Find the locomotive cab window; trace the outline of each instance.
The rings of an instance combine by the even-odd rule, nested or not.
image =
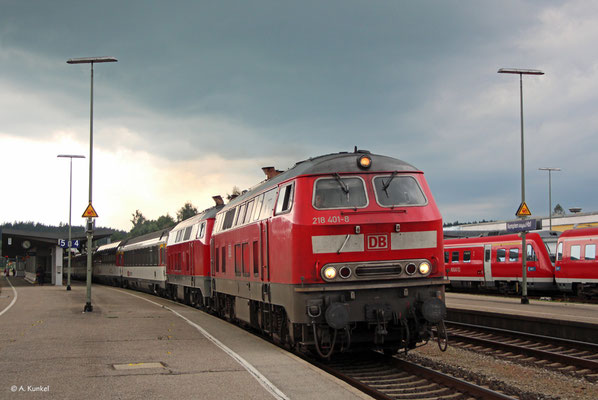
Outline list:
[[[407,206],[414,206],[425,205],[427,201],[420,186],[415,178],[411,176],[397,176],[395,172],[394,174],[386,176],[378,176],[374,178],[374,185],[377,202],[384,207]]]
[[[294,186],[293,182],[281,187],[279,194],[278,199],[276,206],[276,210],[275,214],[277,215],[288,212],[291,210],[293,202]]]
[[[527,255],[526,257],[527,261],[537,261],[537,257],[532,245],[531,244],[527,244]]]
[[[314,208],[319,209],[356,208],[362,208],[368,206],[368,201],[365,189],[364,181],[359,177],[342,177],[336,173],[335,178],[319,178],[315,183],[314,187],[313,204]]]
[[[197,238],[201,239],[202,238],[203,238],[205,234],[206,222],[204,221],[200,226],[198,230]]]
[[[561,261],[562,260],[563,252],[563,244],[561,241],[559,244],[558,242],[557,253],[557,261]]]

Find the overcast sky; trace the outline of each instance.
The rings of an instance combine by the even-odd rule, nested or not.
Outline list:
[[[489,219],[512,220],[521,200],[519,76],[496,73],[502,67],[542,69],[547,75],[523,77],[527,203],[534,217],[548,215],[548,176],[539,167],[562,167],[552,175],[552,204],[598,212],[598,111],[598,1],[383,1],[371,0],[263,1],[63,1],[0,0],[0,222],[29,221],[56,224],[68,222],[69,162],[57,154],[82,154],[86,159],[73,161],[73,224],[81,224],[88,197],[90,65],[67,65],[67,59],[91,56],[115,56],[119,61],[94,67],[94,120],[93,205],[99,215],[97,225],[129,230],[131,215],[138,209],[150,220],[167,213],[172,216],[188,200],[201,210],[212,205],[211,195],[230,193],[233,186],[244,189],[264,179],[260,167],[272,165],[284,170],[307,157],[359,148],[405,160],[424,171],[445,222]]]

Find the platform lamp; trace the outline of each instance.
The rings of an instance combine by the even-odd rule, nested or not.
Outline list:
[[[520,117],[521,129],[521,205],[525,204],[525,179],[524,175],[525,171],[524,154],[524,134],[523,111],[523,102],[522,75],[545,75],[541,70],[529,69],[500,68],[497,73],[518,74],[520,78],[520,111],[521,119]],[[527,296],[527,262],[526,233],[524,230],[521,234],[522,240],[522,291],[521,304],[529,304],[529,300]],[[521,216],[522,220],[526,218],[525,216]]]
[[[71,290],[71,248],[72,242],[71,225],[72,203],[72,158],[86,158],[82,155],[58,155],[57,158],[70,158],[70,189],[69,212],[69,220],[68,243],[68,263],[67,282],[67,286],[66,290],[69,291]]]
[[[539,170],[544,171],[548,171],[549,175],[549,226],[550,226],[549,230],[552,231],[552,218],[551,187],[551,172],[554,171],[561,171],[561,169],[560,168],[548,167],[541,167],[543,168],[539,168]]]
[[[89,169],[89,204],[91,207],[92,201],[92,177],[93,155],[93,74],[93,67],[94,63],[117,62],[117,59],[113,57],[86,57],[82,58],[75,58],[67,60],[67,64],[91,64],[91,80],[90,103],[90,146]],[[87,236],[87,265],[86,284],[87,288],[86,293],[86,304],[84,308],[84,312],[89,312],[93,311],[91,300],[92,257],[91,250],[92,250],[93,232],[93,218],[88,217],[86,230]]]

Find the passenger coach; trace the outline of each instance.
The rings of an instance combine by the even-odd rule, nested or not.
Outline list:
[[[445,265],[451,287],[460,288],[481,288],[498,290],[502,292],[518,292],[522,281],[522,240],[517,234],[503,235],[445,240]],[[526,234],[526,250],[527,284],[529,290],[539,290],[546,291],[555,289],[554,276],[554,270],[547,247],[539,234],[534,232]]]
[[[598,260],[596,256],[596,246],[598,242],[598,228],[583,228],[565,231],[558,239],[557,248],[557,257],[555,265],[555,276],[558,287],[563,291],[569,292],[573,292],[577,295],[598,296]]]
[[[249,190],[227,204],[216,216],[212,244],[213,307],[222,315],[242,321],[291,346],[314,349],[323,357],[351,346],[374,345],[390,353],[402,348],[414,348],[417,342],[430,338],[430,326],[442,323],[445,311],[442,219],[422,172],[403,161],[362,151],[321,156],[306,160]]]

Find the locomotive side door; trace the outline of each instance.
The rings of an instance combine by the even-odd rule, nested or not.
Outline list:
[[[259,222],[260,232],[260,277],[262,284],[262,292],[261,297],[264,302],[270,302],[270,290],[269,283],[270,279],[269,258],[269,223],[268,219]]]
[[[487,287],[489,282],[490,283],[494,281],[492,274],[491,263],[492,245],[490,244],[485,244],[484,247],[484,277],[486,284]]]

